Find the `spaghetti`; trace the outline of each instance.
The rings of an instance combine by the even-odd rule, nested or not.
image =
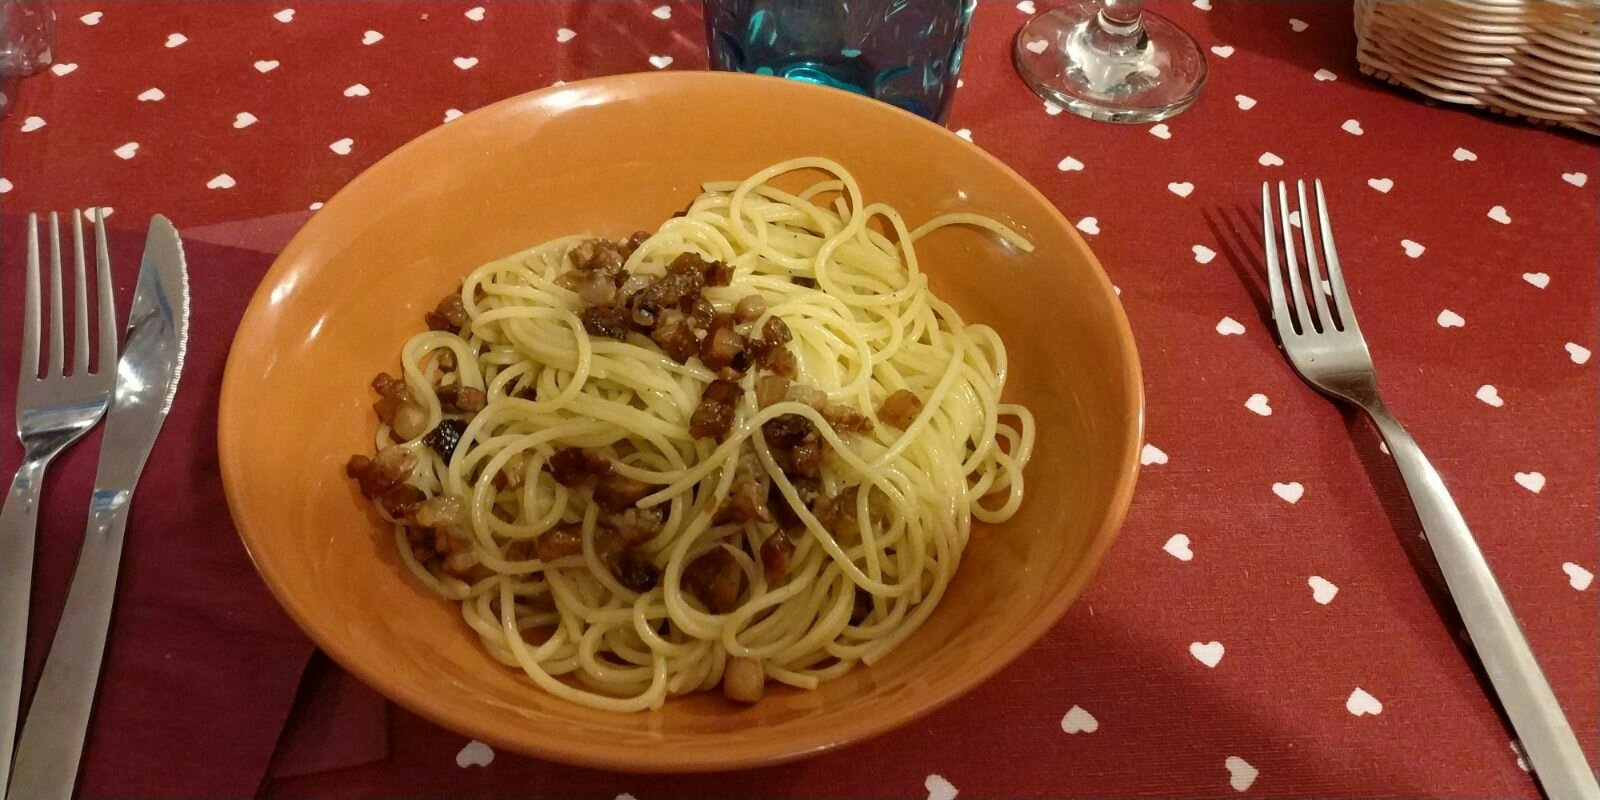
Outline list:
[[[653,232],[614,242],[567,236],[480,267],[429,316],[430,329],[403,345],[401,377],[379,376],[377,454],[352,458],[348,471],[393,525],[401,559],[421,582],[453,601],[495,659],[522,670],[544,690],[583,705],[618,711],[656,709],[670,696],[719,686],[733,700],[755,701],[769,681],[807,689],[881,658],[926,621],[950,585],[974,521],[1003,522],[1018,510],[1035,429],[1028,409],[1001,401],[1008,368],[1003,342],[987,325],[970,325],[929,289],[913,244],[927,233],[947,225],[979,225],[1025,251],[1032,245],[1004,225],[975,214],[946,214],[913,229],[889,205],[865,202],[854,178],[834,161],[807,157],[774,165],[739,183],[709,183],[688,209]],[[778,189],[772,180],[795,171],[823,171],[828,177],[795,194]]]

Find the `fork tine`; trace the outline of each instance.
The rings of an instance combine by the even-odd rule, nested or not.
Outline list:
[[[114,371],[119,354],[115,302],[112,286],[111,269],[104,225],[104,208],[95,208],[95,229],[97,272],[97,298],[99,318],[98,351],[98,374],[109,375]]]
[[[1310,335],[1316,332],[1306,302],[1306,296],[1302,291],[1302,283],[1296,256],[1296,248],[1287,201],[1286,183],[1279,181],[1278,186],[1279,207],[1283,230],[1283,242],[1289,278],[1289,287],[1293,305],[1300,323],[1300,330],[1302,334]],[[1302,225],[1306,224],[1306,220],[1302,219]]]
[[[1314,182],[1319,215],[1320,231],[1324,254],[1327,265],[1328,278],[1341,328],[1346,331],[1359,331],[1340,265],[1331,228],[1331,222],[1320,179]]]
[[[1306,200],[1304,180],[1297,180],[1297,192],[1302,223],[1301,232],[1309,277],[1308,293],[1313,299],[1321,332],[1327,333],[1335,330],[1334,320],[1329,310],[1316,248],[1314,243],[1313,228]]]
[[[50,241],[51,245],[50,262],[51,284],[50,290],[49,357],[47,377],[55,377],[63,374],[64,340],[61,247],[59,224],[59,215],[53,211],[50,216]]]
[[[40,255],[38,221],[38,215],[30,212],[28,220],[28,238],[27,243],[25,304],[23,334],[23,350],[20,362],[19,382],[37,379],[39,370],[40,304]]]
[[[1294,334],[1294,327],[1284,292],[1283,279],[1275,242],[1276,236],[1270,199],[1269,182],[1264,182],[1262,186],[1262,227],[1266,261],[1274,320],[1278,328],[1281,339],[1286,339]]]
[[[81,213],[75,210],[73,216],[74,274],[74,336],[72,349],[73,355],[73,375],[82,375],[87,372],[89,352],[87,301],[86,265]]]

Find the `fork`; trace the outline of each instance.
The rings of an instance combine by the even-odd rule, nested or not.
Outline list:
[[[16,412],[18,435],[26,454],[0,511],[0,798],[8,786],[19,713],[39,495],[45,470],[53,458],[95,426],[107,411],[119,352],[103,213],[97,210],[94,218],[97,273],[98,356],[96,370],[91,373],[85,255],[81,212],[73,210],[74,313],[71,374],[65,373],[61,244],[59,217],[53,212],[49,218],[50,254],[50,313],[48,357],[40,378],[40,253],[37,215],[30,214],[28,222],[25,304]]]
[[[1297,181],[1300,228],[1307,273],[1303,279],[1297,259],[1286,185],[1278,183],[1278,213],[1282,221],[1287,280],[1279,261],[1269,185],[1262,184],[1263,234],[1274,321],[1284,350],[1297,373],[1319,391],[1362,409],[1374,421],[1402,475],[1446,584],[1475,648],[1548,797],[1600,799],[1596,779],[1489,566],[1438,473],[1381,400],[1371,357],[1355,316],[1336,251],[1321,180],[1315,181],[1318,231],[1314,237],[1304,181]],[[1317,238],[1327,267],[1326,284],[1319,266]]]

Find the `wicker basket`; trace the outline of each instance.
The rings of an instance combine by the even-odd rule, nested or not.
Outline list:
[[[1354,0],[1360,69],[1365,73],[1414,90],[1438,101],[1472,106],[1600,135],[1600,3],[1595,0]]]

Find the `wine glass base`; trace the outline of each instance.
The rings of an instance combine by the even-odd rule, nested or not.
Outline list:
[[[1078,6],[1056,9],[1036,16],[1021,29],[1014,44],[1014,64],[1027,84],[1042,98],[1082,117],[1117,123],[1150,123],[1170,118],[1194,104],[1207,78],[1206,61],[1198,43],[1181,28],[1158,14],[1142,12],[1142,32],[1124,38],[1112,34],[1101,25],[1098,4],[1084,3]]]

